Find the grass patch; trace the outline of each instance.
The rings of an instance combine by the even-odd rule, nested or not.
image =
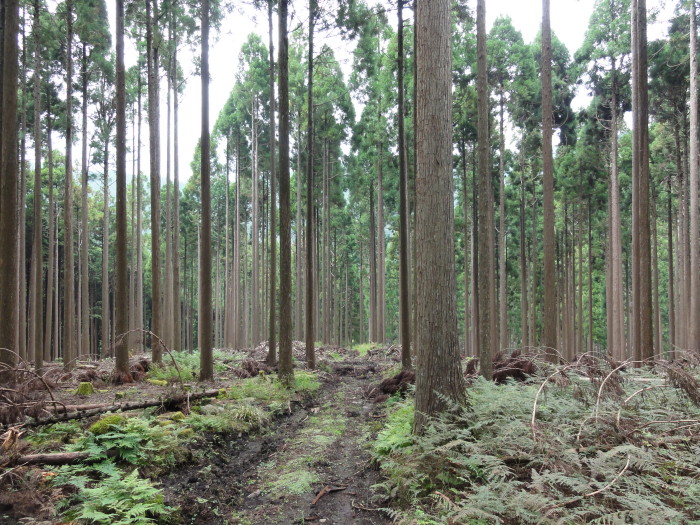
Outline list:
[[[312,492],[313,486],[321,480],[316,473],[311,471],[302,469],[282,474],[278,479],[268,483],[267,488],[269,492],[274,494],[295,495],[300,495]]]
[[[356,350],[361,357],[363,357],[367,355],[369,351],[374,349],[381,348],[381,346],[375,343],[364,343],[362,344],[355,345],[351,348]]]

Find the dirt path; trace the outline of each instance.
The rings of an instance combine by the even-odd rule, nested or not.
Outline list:
[[[384,514],[374,509],[378,506],[372,499],[371,486],[380,481],[379,473],[372,467],[367,446],[381,425],[383,408],[364,398],[367,387],[381,379],[380,367],[375,362],[359,359],[326,363],[333,373],[319,373],[323,385],[313,402],[296,408],[273,423],[272,430],[258,437],[234,436],[215,436],[206,441],[195,454],[195,462],[175,471],[162,480],[167,502],[179,505],[186,524],[235,524],[246,525],[281,524],[376,525],[389,523]]]

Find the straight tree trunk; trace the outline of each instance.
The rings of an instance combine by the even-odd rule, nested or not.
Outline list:
[[[269,351],[266,362],[271,365],[277,362],[276,349],[277,343],[276,339],[277,273],[277,233],[276,220],[277,178],[275,162],[276,153],[275,128],[275,94],[274,90],[275,80],[274,46],[272,25],[273,17],[273,0],[268,0],[269,65],[270,111],[270,223],[269,302],[269,334],[268,338],[269,344]],[[284,161],[280,158],[280,164]],[[291,332],[289,336],[291,342]],[[288,136],[288,127],[286,131]],[[287,157],[289,154],[287,149]]]
[[[67,26],[66,75],[66,130],[65,134],[66,142],[65,171],[64,200],[64,266],[63,337],[63,352],[64,368],[71,371],[75,365],[75,338],[74,317],[75,311],[74,294],[75,290],[74,279],[73,233],[72,170],[72,152],[73,130],[72,105],[73,68],[72,51],[73,29],[73,0],[67,0]],[[3,292],[3,297],[7,296]]]
[[[55,281],[54,277],[56,261],[54,254],[56,244],[55,239],[55,216],[56,210],[54,202],[54,173],[52,143],[51,135],[52,133],[52,118],[50,110],[50,104],[47,104],[47,144],[49,187],[48,226],[48,249],[46,289],[46,307],[44,337],[44,350],[43,357],[44,361],[51,361],[52,338],[54,309],[53,310]],[[54,338],[54,345],[58,343]],[[47,95],[47,101],[51,100]]]
[[[669,283],[668,299],[669,335],[669,354],[668,358],[672,361],[675,357],[675,350],[676,310],[675,278],[674,265],[673,229],[674,219],[672,197],[672,188],[671,179],[669,178],[668,183],[667,224],[668,230],[667,234],[668,240],[668,261]]]
[[[87,117],[88,95],[88,72],[86,43],[82,43],[82,50],[82,144],[81,177],[81,200],[80,253],[80,331],[81,337],[80,354],[87,356],[92,355],[90,344],[89,303],[89,264],[88,197],[88,170],[87,147]]]
[[[689,161],[690,165],[689,176],[689,214],[690,226],[689,231],[690,241],[689,245],[690,255],[690,311],[691,319],[689,319],[690,337],[688,348],[697,352],[700,348],[700,223],[698,201],[698,192],[700,188],[698,173],[700,158],[698,151],[698,142],[700,138],[698,134],[698,96],[698,70],[697,41],[696,0],[692,0],[690,12],[690,118]]]
[[[116,358],[115,369],[122,381],[129,381],[131,377],[129,371],[128,338],[123,336],[128,330],[129,309],[134,306],[128,304],[127,277],[128,272],[127,263],[127,222],[126,171],[126,91],[124,56],[124,0],[116,0],[116,50],[117,54],[116,67],[116,147],[117,151],[116,162],[116,246],[115,313],[115,330],[118,337],[115,342],[115,354]],[[105,174],[107,171],[107,146],[105,146]]]
[[[477,0],[477,81],[478,101],[477,105],[478,115],[478,176],[479,180],[478,219],[478,284],[479,348],[480,372],[483,377],[491,379],[493,372],[493,359],[497,334],[493,332],[493,320],[495,313],[491,296],[494,292],[494,263],[491,243],[493,238],[490,226],[493,219],[492,193],[489,153],[489,122],[485,11],[485,0]]]
[[[444,396],[459,402],[464,399],[464,382],[461,369],[455,298],[454,211],[452,189],[452,176],[451,15],[449,0],[434,0],[430,2],[418,2],[416,9],[417,76],[416,115],[417,170],[416,175],[416,251],[417,365],[414,432],[420,434],[425,428],[428,419],[444,408]]]
[[[542,119],[543,186],[544,246],[544,285],[543,338],[542,343],[548,360],[552,362],[558,362],[557,324],[559,318],[557,304],[556,258],[555,245],[553,164],[552,147],[553,112],[552,99],[552,57],[550,15],[550,0],[542,0],[543,16],[542,21],[542,65],[541,70],[542,92]]]
[[[108,146],[110,140],[106,140],[104,147],[104,153],[103,160],[104,164],[103,181],[103,234],[102,257],[102,345],[101,357],[108,357],[111,347],[110,338],[111,334],[110,330],[109,287],[109,238],[110,232],[109,225],[110,221],[109,214]],[[119,253],[119,246],[115,252]]]
[[[652,310],[650,229],[649,206],[649,150],[648,105],[647,38],[646,0],[633,0],[633,11],[636,15],[636,46],[633,46],[633,60],[636,64],[636,76],[633,72],[633,91],[636,95],[636,105],[633,103],[634,120],[636,131],[633,141],[633,158],[637,161],[633,168],[633,176],[637,181],[637,199],[632,199],[637,228],[632,231],[636,235],[638,247],[638,257],[632,257],[633,272],[638,278],[638,293],[635,297],[633,314],[635,320],[634,357],[638,362],[654,357],[653,323]]]
[[[370,288],[369,319],[370,342],[378,342],[378,316],[377,312],[378,304],[377,297],[378,293],[377,272],[377,254],[376,231],[374,199],[374,191],[372,183],[370,189],[370,247],[369,258],[370,280],[369,284]]]
[[[505,210],[505,146],[504,117],[504,108],[505,104],[503,88],[502,86],[499,109],[499,196],[500,200],[499,205],[499,315],[499,334],[497,350],[502,351],[506,349],[508,345],[507,304],[506,243]]]
[[[180,247],[180,207],[179,184],[179,108],[177,68],[177,56],[178,36],[176,30],[174,34],[172,71],[173,81],[173,149],[174,158],[173,181],[173,192],[174,196],[173,209],[173,221],[172,230],[173,240],[172,249],[173,253],[172,270],[172,299],[174,311],[173,316],[173,348],[180,351],[183,347],[181,338],[182,326],[181,311],[182,313],[181,296],[180,267],[179,251]]]
[[[659,267],[658,246],[656,202],[657,202],[656,192],[652,192],[651,201],[652,214],[651,221],[652,238],[653,242],[652,261],[652,283],[654,320],[655,355],[655,359],[661,359],[663,351],[661,328],[661,317],[659,297]]]
[[[410,300],[409,291],[410,275],[409,244],[410,230],[408,204],[408,183],[405,126],[404,79],[404,41],[403,0],[398,0],[397,12],[398,16],[398,31],[397,35],[398,43],[397,75],[398,79],[398,147],[399,169],[399,191],[400,195],[399,210],[399,235],[400,239],[399,254],[400,291],[399,296],[400,335],[402,348],[401,353],[402,370],[412,369],[411,350]],[[347,265],[346,268],[346,326],[347,324],[347,294]]]
[[[143,214],[143,194],[141,168],[141,159],[142,143],[141,139],[142,123],[142,79],[139,65],[139,73],[137,83],[137,102],[138,112],[137,135],[137,215],[136,237],[137,257],[137,297],[136,312],[137,326],[141,328],[145,327],[144,318],[144,287],[143,276],[144,272],[143,255],[143,245],[142,236],[143,228],[142,224]],[[143,351],[145,346],[143,334],[137,334],[137,350]]]
[[[278,374],[282,382],[288,385],[293,383],[292,342],[292,303],[291,232],[291,206],[289,140],[289,117],[288,32],[287,28],[288,6],[288,0],[279,0],[278,9],[278,48],[279,86],[278,84],[279,109],[279,156],[280,210],[280,319],[279,327],[280,333],[279,363]]]
[[[43,368],[44,341],[43,334],[43,306],[42,302],[43,262],[42,250],[43,246],[42,193],[41,161],[42,155],[41,112],[41,98],[40,94],[41,80],[41,46],[39,26],[40,20],[40,0],[34,0],[34,53],[35,65],[33,93],[34,101],[34,119],[35,167],[33,217],[34,225],[32,255],[32,279],[31,294],[32,328],[34,345],[32,349],[36,374],[42,374]]]
[[[151,216],[151,274],[152,281],[151,290],[152,310],[151,331],[158,337],[163,337],[162,329],[163,325],[160,250],[160,133],[159,126],[160,120],[159,97],[159,47],[156,43],[157,37],[158,5],[156,0],[146,0],[147,21],[148,81],[149,135],[150,148]],[[158,365],[162,364],[162,348],[157,337],[152,337],[151,341],[152,355],[153,362]]]
[[[610,186],[611,218],[610,252],[611,270],[611,308],[612,324],[611,329],[612,357],[620,362],[625,359],[626,347],[624,328],[624,308],[622,270],[622,252],[620,206],[618,155],[618,129],[617,100],[617,74],[613,58],[613,83],[611,109],[611,182]]]
[[[202,95],[201,108],[202,118],[201,153],[201,243],[199,267],[201,280],[200,297],[199,339],[200,345],[200,381],[213,380],[212,318],[211,245],[211,198],[210,175],[210,143],[209,120],[209,0],[202,0],[202,16],[201,81]]]
[[[29,359],[27,341],[28,337],[27,310],[26,240],[26,199],[27,191],[26,158],[27,116],[27,97],[22,97],[21,105],[20,128],[19,171],[20,173],[18,201],[19,238],[18,242],[19,264],[16,277],[19,290],[19,319],[17,328],[19,332],[18,346],[17,350],[21,358],[25,360]],[[22,62],[21,79],[27,79],[27,68],[28,52],[26,40],[26,6],[22,6]]]
[[[314,24],[316,13],[315,4],[316,0],[309,0],[309,26],[308,81],[308,95],[307,99],[308,107],[307,152],[307,166],[306,233],[306,328],[306,361],[309,369],[315,369],[314,328],[314,305],[313,242],[314,237],[313,232],[314,213],[313,194],[313,159],[314,155],[313,140],[313,79],[314,51],[313,42]]]
[[[528,264],[526,254],[525,221],[525,196],[524,179],[523,175],[524,171],[524,164],[521,169],[520,190],[520,284],[521,324],[521,346],[525,347],[529,345],[528,304],[528,291],[527,287],[528,277]]]

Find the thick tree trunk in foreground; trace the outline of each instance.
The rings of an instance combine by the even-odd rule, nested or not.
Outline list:
[[[438,396],[442,395],[461,401],[464,397],[464,383],[461,370],[455,299],[454,211],[452,189],[451,19],[449,0],[435,0],[418,3],[416,15],[417,67],[416,128],[417,132],[416,213],[416,268],[417,349],[416,408],[414,432],[423,432],[429,417],[442,409],[444,404]]]
[[[479,189],[478,200],[478,271],[477,275],[478,287],[479,347],[480,371],[485,378],[490,379],[493,373],[492,361],[494,353],[494,344],[498,335],[492,331],[495,314],[492,297],[495,292],[494,285],[494,262],[492,256],[492,227],[493,216],[491,174],[489,154],[490,137],[489,132],[489,120],[485,17],[485,4],[483,0],[478,0],[477,5],[477,54],[478,68],[477,77],[478,105],[478,185]]]
[[[117,56],[116,75],[116,145],[117,152],[116,161],[116,271],[115,294],[115,319],[117,339],[115,343],[115,369],[122,381],[130,379],[128,357],[128,338],[123,336],[128,330],[129,309],[134,306],[128,304],[127,275],[128,277],[127,258],[126,169],[126,125],[124,45],[124,0],[116,0],[116,12],[117,16],[116,33],[117,40],[116,45]]]
[[[41,103],[40,89],[41,79],[41,46],[39,26],[40,20],[40,5],[38,0],[34,0],[34,52],[35,56],[34,91],[34,132],[35,154],[34,202],[33,206],[34,224],[32,253],[31,296],[31,328],[33,335],[34,348],[31,349],[37,374],[41,374],[43,367],[43,308],[42,299],[43,263],[42,250],[43,246],[42,199],[41,160],[42,156]]]
[[[690,25],[690,146],[689,160],[690,164],[689,182],[690,253],[690,293],[691,297],[689,326],[691,331],[689,335],[689,349],[696,351],[700,350],[700,225],[698,203],[699,180],[698,175],[700,158],[698,152],[698,95],[698,72],[697,39],[696,5],[695,0],[691,0]]]
[[[288,62],[288,33],[287,28],[288,4],[287,0],[280,0],[278,8],[279,24],[279,127],[279,167],[280,213],[280,313],[279,332],[280,338],[278,375],[284,383],[289,384],[293,383],[292,342],[292,284],[291,251],[291,209],[289,151],[289,93]]]
[[[201,67],[202,99],[201,103],[202,121],[201,148],[201,243],[199,267],[201,278],[199,320],[200,362],[200,381],[213,380],[212,318],[211,246],[211,197],[210,174],[210,143],[209,120],[209,0],[202,0],[202,32]]]
[[[314,238],[313,234],[314,214],[313,191],[313,158],[314,154],[313,143],[313,61],[313,42],[315,7],[315,0],[309,0],[309,45],[308,68],[308,110],[307,149],[307,166],[306,181],[307,185],[306,212],[306,315],[305,337],[306,341],[306,359],[308,368],[315,369],[314,328],[314,305],[314,267],[313,254]]]
[[[147,22],[148,103],[149,117],[150,164],[151,204],[151,246],[152,310],[151,331],[159,337],[162,337],[162,304],[160,248],[160,134],[159,125],[160,121],[159,104],[159,76],[158,72],[159,64],[159,47],[155,44],[156,37],[158,14],[157,0],[146,0]],[[162,350],[159,340],[153,336],[151,343],[153,363],[162,364]]]
[[[277,283],[277,233],[276,220],[277,208],[276,203],[277,195],[276,182],[277,177],[275,163],[275,104],[274,83],[275,72],[272,22],[273,16],[273,0],[268,0],[268,22],[270,63],[269,68],[270,108],[270,242],[269,283],[269,334],[268,338],[269,344],[269,352],[266,360],[267,364],[273,364],[277,361],[276,350]],[[284,159],[279,159],[281,164]],[[288,129],[286,131],[288,141]]]

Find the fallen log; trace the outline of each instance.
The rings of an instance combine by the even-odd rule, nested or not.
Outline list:
[[[58,413],[52,416],[28,421],[22,424],[22,426],[29,427],[41,426],[58,422],[85,418],[107,412],[138,410],[151,407],[162,406],[165,411],[179,409],[184,402],[187,406],[192,401],[206,398],[215,397],[221,393],[221,389],[212,389],[201,392],[197,392],[189,394],[181,394],[163,399],[149,400],[137,402],[128,402],[111,405],[77,405],[69,408],[75,408],[75,410],[64,412],[62,407],[56,409],[63,413]]]
[[[52,453],[34,454],[19,456],[13,459],[5,466],[26,465],[54,465],[52,466],[68,465],[93,461],[100,461],[104,457],[98,456],[90,452],[66,452],[62,453]],[[113,449],[106,452],[107,457],[116,457],[119,450]]]

